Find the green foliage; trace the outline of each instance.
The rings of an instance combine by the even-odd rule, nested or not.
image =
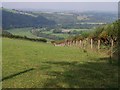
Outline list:
[[[73,41],[77,41],[85,39],[84,38],[84,37],[80,35],[77,35],[73,37],[72,40]]]
[[[96,28],[96,30],[94,34],[95,35],[97,36],[95,37],[102,38],[110,38],[114,40],[115,42],[117,40],[118,32],[118,28],[119,24],[118,26],[118,21],[115,22],[111,24],[107,24],[107,25]]]
[[[55,28],[53,31],[53,33],[62,33],[62,30],[58,28]]]
[[[78,35],[82,33],[82,31],[81,31],[74,30],[70,32],[70,34],[74,34]]]

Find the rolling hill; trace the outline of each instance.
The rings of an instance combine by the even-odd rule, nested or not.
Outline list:
[[[22,13],[18,11],[18,12],[13,10],[3,9],[2,10],[2,25],[3,29],[15,28],[24,27],[41,27],[48,26],[52,26],[56,24],[55,21],[49,20],[43,16],[40,15],[35,17],[35,16],[30,15],[32,14]]]

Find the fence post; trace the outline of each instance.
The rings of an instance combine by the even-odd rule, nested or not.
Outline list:
[[[76,46],[78,47],[78,39],[76,42]]]
[[[82,41],[80,39],[80,48],[82,45]]]
[[[74,39],[72,42],[72,46],[74,46]]]
[[[113,39],[111,39],[111,58],[113,55],[113,49],[114,43]]]
[[[70,46],[72,46],[72,41],[70,41]]]
[[[75,39],[73,42],[73,46],[75,46]]]
[[[93,39],[91,37],[91,50],[93,47]]]
[[[111,40],[111,45],[110,52],[110,56],[109,63],[111,64],[112,63],[113,51],[114,42],[112,38]]]
[[[98,51],[100,48],[100,40],[98,40]]]
[[[86,46],[87,42],[88,41],[84,40],[83,45],[84,50],[85,50],[87,45]]]

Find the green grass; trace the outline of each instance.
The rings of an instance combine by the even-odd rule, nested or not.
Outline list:
[[[33,29],[31,28],[14,28],[16,29],[12,29],[6,30],[9,32],[15,35],[26,36],[32,38],[36,38],[38,37],[34,35],[29,31]]]
[[[80,31],[88,31],[92,29],[70,29],[68,30],[75,31],[73,30]]]
[[[117,87],[118,85],[118,73],[117,66],[112,64],[109,64],[106,55],[104,55],[100,53],[99,54],[95,52],[89,51],[86,53],[81,49],[79,49],[75,47],[56,47],[50,44],[21,40],[13,39],[3,38],[3,53],[2,51],[3,56],[3,60],[2,64],[3,68],[3,77],[4,81],[2,82],[3,86],[3,88],[41,88],[39,87],[61,88],[65,87],[66,88],[75,88],[79,87],[88,88],[86,87],[98,88],[102,87],[104,88]],[[25,72],[22,72],[26,70],[30,70]],[[5,78],[5,77],[10,77],[6,79]]]

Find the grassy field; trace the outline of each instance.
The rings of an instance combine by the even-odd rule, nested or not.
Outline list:
[[[98,53],[91,51],[85,52],[81,49],[79,49],[75,47],[54,47],[53,45],[44,43],[34,42],[22,40],[13,39],[3,38],[3,53],[2,51],[3,57],[3,71],[3,80],[2,85],[3,83],[3,88],[39,88],[43,87],[58,88],[79,88],[77,87],[85,88],[89,87],[96,88],[102,88],[100,87],[107,88],[111,88],[118,87],[118,70],[117,65],[108,63],[108,59],[106,55],[104,54]]]
[[[29,28],[14,28],[16,29],[12,29],[6,30],[9,32],[15,35],[26,36],[32,38],[36,38],[38,37],[34,35],[29,31],[33,29]]]

